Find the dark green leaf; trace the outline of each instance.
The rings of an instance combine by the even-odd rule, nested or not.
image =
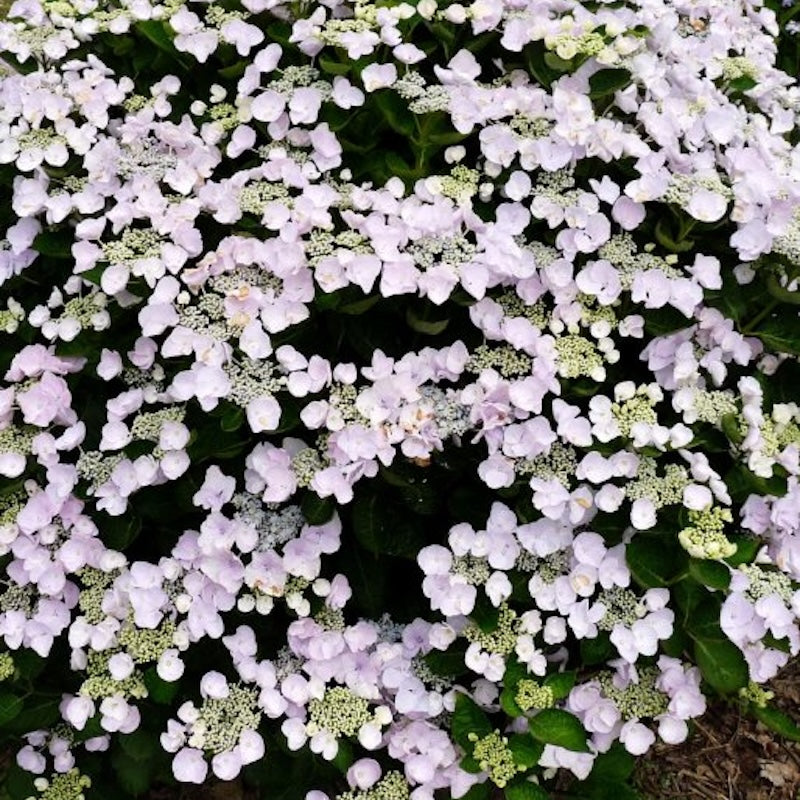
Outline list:
[[[550,796],[548,792],[540,785],[531,781],[523,779],[518,779],[509,784],[505,788],[505,796],[506,800],[547,800]]]
[[[310,525],[323,525],[331,519],[336,508],[336,503],[334,499],[330,497],[326,498],[321,498],[315,493],[309,490],[303,497],[300,506],[304,517]]]
[[[778,734],[785,739],[796,742],[800,742],[800,726],[789,716],[775,707],[769,706],[764,707],[752,706],[752,711],[756,718],[772,731]]]
[[[631,72],[627,69],[623,68],[609,68],[598,71],[589,78],[590,90],[589,94],[590,98],[595,99],[602,98],[626,87],[630,84],[632,76]]]
[[[24,705],[21,698],[9,692],[2,692],[0,695],[0,731],[9,722],[19,716],[22,710]]]
[[[742,653],[736,645],[729,641],[705,639],[696,639],[694,648],[695,658],[705,680],[715,689],[721,693],[731,693],[747,685],[749,678],[749,673],[747,664]]]
[[[159,677],[155,669],[151,667],[145,670],[143,678],[148,691],[148,695],[155,703],[162,704],[169,704],[175,697],[181,684],[178,681],[172,682],[165,681]]]
[[[795,307],[782,307],[762,322],[757,329],[748,333],[757,336],[768,350],[777,353],[787,353],[800,356],[800,315]]]
[[[415,124],[414,115],[409,110],[406,102],[390,89],[382,89],[372,94],[371,98],[381,113],[384,119],[391,128],[405,137],[409,137],[415,132]]]
[[[559,709],[552,708],[543,710],[529,719],[529,726],[531,735],[541,742],[563,747],[574,751],[587,752],[586,732],[577,717],[566,711]]]
[[[508,737],[508,744],[509,748],[513,754],[514,762],[520,767],[528,769],[536,765],[542,754],[543,749],[543,745],[535,740],[531,735],[527,734],[513,734]]]
[[[449,317],[437,320],[426,320],[417,315],[413,308],[409,307],[406,312],[406,323],[415,331],[427,335],[437,335],[443,332],[447,327],[450,321]]]
[[[691,558],[689,561],[689,572],[698,582],[710,588],[715,589],[723,590],[727,589],[730,584],[731,577],[730,570],[724,563],[718,561],[706,560]]]
[[[149,789],[152,777],[152,772],[147,761],[140,761],[129,756],[122,749],[115,749],[111,757],[111,761],[117,781],[123,790],[135,796],[142,794]]]
[[[67,231],[63,230],[58,231],[43,231],[36,236],[32,245],[32,249],[41,254],[52,258],[63,259],[71,259],[72,255],[71,248],[75,238]]]
[[[157,740],[153,732],[144,729],[140,729],[129,734],[120,735],[117,740],[125,754],[135,761],[147,761],[153,758],[157,753],[159,749]]]
[[[576,673],[573,671],[565,671],[567,672],[556,673],[549,675],[542,684],[552,690],[554,699],[559,700],[565,698],[574,686],[576,679]]]
[[[636,581],[644,588],[651,588],[669,586],[679,580],[687,566],[688,556],[679,543],[676,536],[670,532],[663,533],[641,532],[633,536],[626,549],[626,557],[629,568]]]
[[[472,752],[474,742],[470,741],[470,734],[474,734],[480,739],[492,733],[492,727],[487,716],[469,696],[459,692],[456,696],[455,708],[451,720],[451,731],[456,742],[467,752]]]

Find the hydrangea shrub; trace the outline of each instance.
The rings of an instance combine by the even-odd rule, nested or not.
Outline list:
[[[156,783],[241,778],[268,797],[338,800],[430,800],[438,798],[541,800],[570,778],[580,797],[623,796],[632,761],[659,740],[681,743],[712,692],[739,697],[775,728],[797,735],[760,688],[800,649],[800,365],[800,207],[799,90],[790,74],[792,50],[777,45],[777,14],[756,0],[474,0],[463,4],[432,0],[213,0],[16,0],[0,29],[0,284],[0,649],[0,731],[17,749],[5,791],[15,800],[137,796]]]

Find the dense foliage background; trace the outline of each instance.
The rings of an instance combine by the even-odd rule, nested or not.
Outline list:
[[[681,743],[710,695],[732,697],[785,737],[800,733],[760,689],[800,648],[800,452],[798,272],[800,261],[797,9],[741,1],[528,2],[193,2],[17,0],[0,28],[0,218],[2,222],[0,340],[0,734],[17,749],[4,791],[13,799],[137,796],[156,785],[240,776],[263,796],[384,800],[454,797],[538,800],[571,780],[574,796],[624,798],[633,761],[657,741]]]

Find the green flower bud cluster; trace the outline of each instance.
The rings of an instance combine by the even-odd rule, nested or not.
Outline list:
[[[19,513],[27,502],[28,497],[23,487],[18,489],[0,497],[0,528],[16,525],[16,520]]]
[[[658,423],[658,418],[654,409],[655,401],[647,393],[647,387],[638,387],[635,395],[621,402],[614,402],[611,406],[611,411],[623,436],[627,438],[631,436],[631,428],[638,423],[643,423],[649,426]]]
[[[464,636],[469,641],[478,643],[482,650],[503,656],[507,656],[514,651],[520,630],[520,621],[517,613],[506,604],[502,603],[499,608],[497,623],[493,631],[488,632],[484,631],[474,623],[469,624],[464,630]]]
[[[131,657],[135,663],[140,664],[158,661],[163,652],[173,646],[176,627],[173,621],[165,618],[156,628],[138,628],[130,618],[122,627],[117,637],[119,644]]]
[[[271,273],[252,265],[237,265],[235,271],[222,273],[209,278],[207,285],[213,291],[224,296],[233,295],[239,298],[246,297],[252,288],[260,289],[267,296],[277,294],[282,290],[283,282],[281,278]]]
[[[417,239],[405,249],[414,258],[415,264],[421,268],[426,269],[440,263],[456,266],[469,261],[474,255],[476,251],[475,245],[463,236],[424,236]]]
[[[471,585],[483,585],[488,579],[491,574],[491,570],[485,558],[472,555],[470,552],[462,556],[456,556],[453,561],[450,572],[463,578]]]
[[[20,322],[24,320],[26,315],[23,308],[13,297],[9,297],[6,303],[6,310],[0,310],[0,331],[9,334],[16,332],[19,326]]]
[[[538,709],[543,709],[552,707],[555,701],[553,691],[551,687],[542,685],[536,681],[524,677],[517,685],[514,699],[518,706],[524,711],[528,711],[533,708]]]
[[[724,416],[738,414],[738,409],[734,400],[733,392],[728,391],[710,390],[696,390],[693,399],[693,408],[698,420],[716,425],[719,425]]]
[[[130,429],[133,440],[158,442],[163,426],[166,422],[182,422],[185,417],[185,407],[174,405],[151,412],[144,412],[137,415],[134,419]]]
[[[466,370],[475,373],[479,373],[485,369],[492,369],[500,373],[503,377],[510,378],[521,376],[530,375],[532,368],[532,359],[528,356],[509,345],[504,345],[493,347],[484,344],[477,347],[470,357],[466,365]]]
[[[553,126],[553,122],[543,117],[537,117],[531,116],[525,113],[517,113],[509,120],[508,124],[512,131],[521,138],[530,139],[536,139],[548,136]]]
[[[746,575],[749,581],[749,585],[745,592],[746,596],[754,603],[760,599],[774,594],[778,595],[783,602],[790,606],[795,592],[791,578],[785,573],[764,568],[756,564],[742,564],[737,568]]]
[[[142,229],[126,228],[117,240],[102,243],[103,259],[112,264],[130,265],[135,261],[146,258],[156,258],[160,256],[163,239],[152,229]]]
[[[673,254],[662,257],[653,252],[656,246],[653,242],[646,244],[641,253],[632,236],[628,232],[612,236],[598,251],[600,258],[607,260],[618,270],[620,283],[624,291],[630,291],[635,276],[639,273],[657,269],[664,273],[668,278],[673,279],[683,277],[682,271],[674,266],[678,260],[677,255]]]
[[[34,786],[40,794],[37,796],[30,796],[25,800],[85,800],[84,790],[88,789],[91,785],[91,781],[89,777],[81,774],[77,768],[73,768],[66,773],[53,773],[49,780],[41,777],[34,779]]]
[[[228,377],[231,384],[231,390],[227,396],[228,400],[242,407],[246,407],[252,400],[267,394],[274,394],[280,391],[286,383],[286,377],[275,375],[275,364],[265,359],[253,359],[245,357],[239,360],[228,361],[223,368]]]
[[[548,453],[544,453],[531,459],[519,459],[515,461],[515,471],[521,475],[529,475],[545,480],[554,478],[567,488],[569,488],[574,478],[577,467],[577,457],[575,449],[570,445],[557,440],[552,444]]]
[[[480,176],[478,171],[459,164],[452,168],[449,176],[439,176],[439,186],[441,194],[452,199],[458,203],[463,203],[476,194],[479,186]]]
[[[714,506],[709,509],[699,511],[689,510],[689,518],[691,524],[679,532],[678,539],[683,548],[694,558],[718,560],[732,556],[737,551],[737,546],[728,540],[724,533],[725,524],[733,521],[733,517],[729,509],[718,506]]]
[[[314,620],[325,629],[331,631],[342,631],[346,629],[346,624],[344,614],[342,610],[323,605],[314,615]]]
[[[317,69],[308,65],[301,65],[299,66],[288,66],[283,69],[280,77],[269,82],[267,88],[283,94],[291,94],[294,88],[299,87],[308,87],[318,79],[320,74]]]
[[[636,594],[630,590],[615,586],[603,591],[598,596],[597,601],[603,604],[606,609],[605,614],[597,624],[600,630],[611,631],[615,625],[620,624],[630,627],[633,623],[645,616],[647,612],[646,606]]]
[[[79,693],[94,699],[100,699],[116,695],[121,695],[126,698],[142,699],[148,696],[148,691],[144,683],[142,673],[136,669],[127,677],[117,681],[110,673],[108,664],[111,657],[122,650],[118,648],[101,652],[89,650],[87,656],[86,678],[81,685]]]
[[[656,666],[645,666],[637,668],[637,681],[632,680],[623,688],[619,686],[614,673],[607,671],[602,672],[594,679],[599,683],[602,693],[616,705],[622,717],[626,719],[634,719],[651,718],[667,712],[669,703],[669,696],[655,686],[660,673]]]
[[[315,698],[309,702],[309,721],[306,726],[306,731],[310,736],[320,731],[326,731],[336,738],[341,736],[355,737],[362,726],[373,721],[374,717],[370,710],[368,700],[357,695],[348,688],[341,686],[335,686],[326,690],[324,695],[321,699]]]
[[[684,489],[689,483],[688,473],[683,466],[676,464],[666,464],[663,477],[657,474],[657,463],[655,459],[648,457],[641,457],[639,463],[636,477],[625,486],[626,496],[632,501],[643,498],[650,499],[657,509],[664,506],[682,503]]]
[[[551,313],[544,303],[540,301],[527,306],[514,290],[506,290],[494,299],[501,307],[505,316],[513,318],[523,317],[529,320],[533,326],[542,331],[547,329],[551,320]]]
[[[800,214],[796,209],[785,232],[774,238],[772,246],[772,252],[785,256],[787,260],[793,264],[800,264]]]
[[[330,19],[326,21],[319,32],[318,37],[326,44],[336,47],[341,46],[341,36],[345,33],[358,33],[372,30],[375,25],[374,16],[378,9],[374,9],[374,13],[358,19]]]
[[[87,494],[94,494],[97,488],[109,480],[114,469],[125,457],[121,454],[105,455],[99,451],[87,451],[81,453],[77,461],[76,466],[79,476],[88,482]]]
[[[249,15],[237,10],[226,9],[223,5],[214,4],[207,7],[204,21],[207,26],[219,28],[226,23],[231,21],[244,19]]]
[[[221,102],[210,106],[207,113],[210,120],[220,126],[223,130],[228,131],[235,129],[240,124],[239,111],[233,104]]]
[[[0,612],[17,611],[23,611],[29,618],[35,608],[36,588],[34,584],[28,584],[24,587],[14,583],[0,583],[0,587],[4,587],[0,596]]]
[[[603,356],[593,341],[578,334],[569,334],[556,337],[555,346],[558,357],[558,372],[562,377],[567,378],[589,377],[598,382],[604,380],[606,375]]]
[[[291,208],[292,200],[286,186],[264,180],[250,182],[239,191],[237,203],[243,212],[258,215],[262,215],[268,204],[275,201],[281,202]]]
[[[513,752],[508,745],[508,738],[500,734],[499,730],[496,730],[480,739],[476,733],[470,733],[468,739],[474,743],[473,755],[482,770],[487,773],[489,778],[497,787],[502,788],[520,772],[525,770],[515,763]]]
[[[525,572],[536,573],[543,583],[550,584],[568,571],[569,563],[569,557],[566,550],[560,550],[542,557],[538,557],[526,550],[522,550],[515,563],[515,569]]]
[[[117,164],[117,169],[121,177],[129,178],[138,175],[146,175],[157,181],[162,180],[167,171],[177,166],[177,157],[165,149],[152,137],[147,137],[120,145],[120,152]],[[142,100],[146,105],[146,99],[140,96],[133,97]]]
[[[411,669],[413,674],[428,688],[436,692],[444,693],[450,690],[453,686],[453,680],[440,675],[432,670],[430,666],[423,656],[415,656],[411,662]]]
[[[33,426],[26,425],[19,427],[13,424],[0,430],[0,453],[13,453],[27,456],[30,452],[33,439],[40,431]]]
[[[257,730],[262,716],[258,706],[258,690],[235,684],[228,684],[228,695],[224,697],[206,697],[199,709],[197,719],[192,722],[191,733],[188,742],[189,746],[198,748],[210,753],[219,753],[231,750],[238,742],[244,730]]]
[[[368,421],[356,407],[359,391],[354,385],[335,382],[331,386],[329,396],[329,402],[331,406],[337,410],[345,422],[355,422],[368,423]]]
[[[0,653],[0,682],[4,681],[14,676],[15,670],[14,660],[11,654],[7,652]]]
[[[366,790],[344,792],[336,796],[336,800],[408,800],[410,793],[410,787],[403,775],[399,772],[394,770],[388,772],[373,786]]]
[[[119,571],[105,572],[88,566],[81,569],[77,574],[84,586],[81,590],[78,601],[78,607],[89,624],[96,625],[103,621],[106,615],[102,608],[102,602],[107,589],[113,582]]]
[[[723,78],[727,81],[735,80],[744,77],[751,78],[755,80],[759,78],[759,70],[757,65],[749,58],[745,56],[736,56],[716,59],[720,63]]]
[[[98,289],[85,296],[73,297],[64,304],[62,316],[76,320],[83,329],[91,327],[97,330],[101,330],[107,327],[108,316],[105,310],[107,303],[107,296]]]
[[[568,61],[577,55],[592,56],[601,52],[606,46],[605,37],[595,31],[589,31],[576,36],[570,33],[566,33],[545,37],[545,47],[549,50],[554,51],[558,57]]]
[[[760,708],[766,708],[775,695],[773,691],[767,690],[762,686],[750,680],[747,686],[740,689],[738,693],[739,697],[748,702]]]

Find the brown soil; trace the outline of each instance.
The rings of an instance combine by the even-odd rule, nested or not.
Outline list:
[[[634,781],[644,800],[800,800],[800,743],[784,740],[749,715],[743,713],[737,705],[717,703],[695,725],[695,730],[687,742],[680,746],[656,746],[639,764]],[[795,660],[772,681],[769,688],[776,694],[772,702],[796,723],[800,725],[800,661]]]

